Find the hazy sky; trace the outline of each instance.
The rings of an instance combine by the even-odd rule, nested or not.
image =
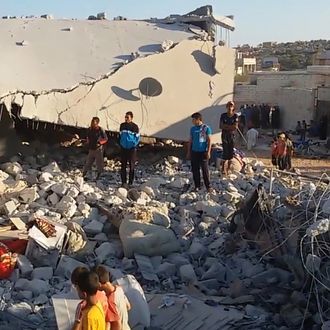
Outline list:
[[[119,15],[131,18],[165,17],[170,14],[183,14],[205,4],[212,4],[217,14],[226,15],[234,15],[237,28],[232,35],[232,46],[244,43],[257,44],[262,41],[287,41],[321,39],[330,39],[329,19],[330,15],[330,0],[223,0],[210,0],[206,1],[190,0],[0,0],[0,14],[16,16],[27,15],[39,15],[47,13],[52,14],[57,18],[85,18],[92,14],[105,11],[110,19]]]

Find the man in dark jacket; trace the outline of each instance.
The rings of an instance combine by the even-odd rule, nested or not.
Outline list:
[[[123,187],[127,184],[127,173],[126,171],[127,163],[129,163],[129,185],[132,185],[134,180],[134,172],[136,160],[137,153],[137,149],[140,139],[139,129],[137,125],[133,121],[133,113],[129,111],[125,115],[125,121],[120,126],[120,135],[121,157],[121,179]]]
[[[104,161],[103,157],[104,153],[104,145],[108,142],[108,138],[103,128],[99,126],[100,119],[97,117],[93,117],[92,119],[90,128],[88,129],[87,138],[87,142],[89,151],[86,163],[83,169],[83,176],[86,177],[87,172],[90,170],[95,160],[96,164],[98,173],[97,177],[98,179],[103,171],[104,165]]]

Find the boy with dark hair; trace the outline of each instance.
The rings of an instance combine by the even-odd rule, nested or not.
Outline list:
[[[99,280],[97,274],[93,272],[86,271],[84,269],[77,271],[74,276],[74,280],[78,284],[76,285],[79,297],[84,301],[78,305],[75,322],[72,330],[106,330],[106,325],[104,312],[100,302],[98,301],[97,296],[98,289],[99,285]]]
[[[103,128],[99,126],[100,119],[97,117],[92,117],[91,124],[87,134],[87,142],[89,151],[86,163],[83,169],[83,177],[85,178],[87,173],[91,168],[95,160],[96,164],[98,173],[97,178],[102,174],[104,166],[104,161],[103,157],[104,153],[104,145],[108,142],[108,138]]]
[[[191,164],[195,189],[195,190],[199,190],[201,187],[200,169],[202,169],[202,172],[204,184],[207,190],[210,190],[210,180],[208,166],[208,162],[210,158],[211,150],[211,140],[210,135],[213,133],[210,127],[202,122],[202,115],[199,113],[195,113],[191,115],[193,126],[190,130],[190,137],[188,147],[187,155],[187,159],[191,159]]]
[[[119,286],[114,286],[110,281],[110,274],[104,266],[99,265],[93,269],[99,275],[99,289],[104,291],[108,299],[108,309],[107,318],[111,325],[111,330],[130,330],[128,322],[128,311],[131,307],[129,302],[127,298],[124,293],[123,289]]]
[[[125,115],[125,121],[120,126],[120,135],[121,157],[121,177],[122,185],[126,187],[127,179],[127,175],[126,171],[127,163],[129,163],[129,185],[132,185],[134,180],[134,171],[137,155],[137,149],[140,139],[139,129],[137,125],[133,121],[133,113],[129,110]]]
[[[89,274],[90,272],[87,267],[78,267],[76,268],[75,268],[71,275],[71,281],[74,286],[79,294],[79,279],[86,274]],[[75,317],[76,322],[74,328],[72,329],[80,329],[78,326],[81,322],[83,310],[87,307],[87,300],[82,300],[77,307]],[[106,314],[108,309],[108,305],[107,298],[104,293],[104,292],[98,290],[96,294],[96,300],[101,304],[104,314],[105,316]]]

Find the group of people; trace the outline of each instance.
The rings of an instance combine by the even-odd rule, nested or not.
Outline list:
[[[320,140],[325,140],[327,139],[328,127],[328,120],[327,116],[322,116],[320,120],[318,122],[313,120],[311,120],[309,126],[304,119],[301,123],[301,121],[297,121],[296,130],[295,128],[295,133],[300,136],[301,143],[302,141],[303,143],[306,139],[306,135],[308,132],[309,137],[319,137]]]
[[[71,273],[71,282],[76,290],[78,295],[81,300],[76,309],[74,324],[72,330],[104,330],[109,329],[114,330],[129,330],[128,317],[128,311],[132,308],[122,288],[114,285],[110,281],[110,275],[106,268],[100,265],[91,270],[85,267],[78,267]]]
[[[135,167],[137,155],[137,150],[140,140],[139,128],[133,121],[133,113],[129,111],[125,115],[125,121],[121,124],[119,129],[120,133],[120,137],[119,141],[121,149],[121,177],[122,185],[126,187],[127,185],[127,163],[129,165],[128,185],[132,185],[134,180],[135,172]],[[99,178],[103,171],[104,167],[104,147],[108,140],[107,134],[99,124],[101,120],[97,117],[93,117],[87,135],[87,142],[89,151],[86,163],[83,169],[83,177],[86,178],[87,173],[91,168],[95,160],[98,173],[96,178]]]
[[[277,167],[278,167],[279,170],[292,170],[292,159],[294,151],[294,146],[292,141],[287,133],[282,132],[277,135],[278,136],[273,139],[273,142],[271,148],[272,164]]]

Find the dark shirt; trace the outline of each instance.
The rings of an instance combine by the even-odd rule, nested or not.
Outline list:
[[[107,136],[103,128],[99,127],[97,128],[89,128],[88,131],[87,136],[89,149],[94,150],[96,150],[100,145],[105,143],[107,140]]]
[[[139,127],[134,123],[132,122],[128,123],[124,122],[122,123],[121,123],[120,127],[120,131],[124,131],[125,130],[130,131],[134,133],[139,133]]]
[[[233,125],[237,123],[238,121],[238,115],[236,114],[232,115],[234,116],[229,117],[227,113],[222,113],[220,119],[220,128],[222,124],[229,125]],[[229,130],[225,129],[222,129],[222,133],[224,136],[233,135],[234,135],[234,131]]]

